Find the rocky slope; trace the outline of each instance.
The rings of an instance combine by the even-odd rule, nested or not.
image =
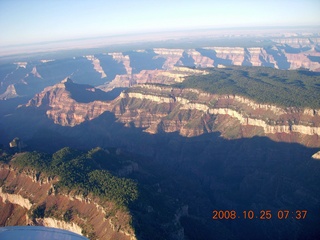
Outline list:
[[[298,142],[308,146],[320,147],[320,110],[303,108],[291,107],[286,108],[268,104],[261,104],[244,97],[236,95],[222,95],[212,94],[193,89],[181,89],[168,86],[159,86],[144,84],[137,85],[120,94],[120,96],[112,101],[77,102],[66,88],[66,81],[46,89],[41,93],[36,95],[27,105],[27,107],[34,107],[46,110],[47,117],[62,126],[74,126],[96,118],[106,111],[112,111],[118,120],[129,126],[133,123],[135,127],[144,128],[148,133],[171,132],[179,132],[182,136],[191,137],[217,131],[221,133],[223,137],[230,139],[258,136],[267,136],[277,141]]]
[[[58,193],[55,189],[55,185],[59,180],[56,178],[49,178],[43,174],[38,173],[30,170],[19,171],[10,165],[4,164],[0,164],[0,181],[1,185],[0,192],[0,206],[3,211],[1,211],[0,222],[0,226],[25,225],[38,225],[65,229],[80,234],[87,236],[91,239],[136,239],[134,232],[129,223],[131,216],[126,212],[122,210],[115,210],[114,204],[110,202],[101,204],[98,199],[91,196],[84,197],[80,196],[73,192],[65,193]],[[44,217],[32,217],[34,212],[44,207]]]

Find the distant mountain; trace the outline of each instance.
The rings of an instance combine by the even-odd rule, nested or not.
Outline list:
[[[317,37],[291,37],[282,39],[272,39],[272,45],[256,47],[205,47],[193,49],[175,49],[161,48],[96,54],[55,60],[21,61],[0,66],[1,85],[0,122],[0,224],[12,225],[29,223],[73,229],[91,237],[125,239],[287,239],[315,239],[319,236],[320,186],[320,163],[318,159],[320,143],[320,96],[319,41]],[[121,202],[127,201],[121,194],[132,190],[132,185],[137,187],[138,196],[125,206],[114,208],[111,201],[101,202],[96,196],[112,197]],[[24,145],[10,144],[19,139]]]
[[[14,85],[19,96],[31,96],[40,91],[45,87],[55,84],[67,77],[71,77],[77,83],[89,84],[95,86],[106,84],[104,87],[110,89],[110,86],[118,86],[131,85],[138,83],[141,76],[147,72],[150,76],[157,75],[157,70],[172,70],[176,66],[185,66],[199,68],[230,66],[232,65],[243,66],[261,66],[287,70],[303,68],[312,71],[320,71],[320,64],[319,60],[320,54],[319,47],[320,37],[314,37],[278,38],[270,39],[271,44],[260,47],[206,47],[191,49],[175,49],[161,48],[145,49],[122,52],[112,52],[61,59],[45,59],[12,63],[0,65],[0,94],[4,93],[9,85]]]
[[[97,118],[106,111],[113,112],[117,118],[128,126],[133,125],[153,134],[164,132],[179,132],[182,136],[192,137],[218,131],[225,137],[229,139],[258,136],[267,136],[277,141],[296,142],[313,147],[320,146],[319,138],[320,134],[320,109],[300,106],[306,102],[312,106],[312,100],[319,94],[316,85],[320,80],[318,75],[312,78],[314,82],[310,89],[304,92],[300,90],[300,85],[293,85],[294,79],[300,79],[304,76],[298,72],[286,76],[295,77],[286,83],[278,80],[283,72],[243,67],[226,70],[202,71],[197,70],[193,74],[201,74],[185,80],[182,84],[170,85],[155,85],[141,84],[130,88],[115,99],[108,98],[108,94],[88,86],[75,84],[70,80],[66,80],[37,94],[26,106],[44,110],[47,117],[56,124],[72,127]],[[247,96],[236,88],[232,89],[233,84],[229,83],[233,78],[224,82],[220,79],[219,89],[212,93],[189,88],[188,82],[195,81],[196,85],[209,90],[213,84],[208,79],[225,74],[232,75],[234,71],[248,77],[258,73],[262,76],[269,76],[276,80],[268,80],[264,83],[261,79],[251,80],[253,88],[248,87],[246,90]],[[291,101],[288,97],[283,101],[290,104],[283,106],[280,96],[272,105],[267,98],[273,94],[279,95],[274,88],[263,87],[264,84],[274,85],[279,89],[283,88],[290,98],[298,90],[300,95],[294,97]],[[253,91],[258,91],[257,99],[253,98]],[[233,77],[240,81],[239,74]],[[305,82],[312,81],[307,76]],[[172,70],[168,76],[174,76]],[[264,90],[263,96],[259,88]],[[177,74],[182,75],[182,70]],[[267,102],[260,100],[265,98]],[[189,73],[186,68],[185,74]],[[306,100],[310,97],[310,101]]]
[[[131,87],[117,97],[106,100],[109,93],[102,92],[91,86],[74,83],[68,78],[58,84],[48,87],[29,101],[27,105],[21,106],[12,113],[1,117],[0,131],[12,141],[12,136],[19,136],[27,145],[23,150],[42,150],[49,153],[44,155],[34,152],[13,155],[23,157],[24,166],[34,166],[37,170],[18,171],[14,167],[19,161],[8,162],[8,155],[5,150],[1,150],[0,160],[6,162],[0,166],[1,189],[0,203],[4,213],[1,221],[10,224],[24,224],[28,213],[36,224],[61,227],[79,232],[124,239],[257,239],[282,239],[289,236],[295,239],[315,239],[320,234],[318,229],[320,203],[319,176],[320,162],[314,158],[319,150],[319,109],[310,109],[298,107],[286,107],[258,102],[236,94],[219,94],[186,87],[182,84],[189,81],[189,77],[182,83],[173,85],[157,84],[144,84]],[[99,204],[99,200],[79,190],[90,180],[92,166],[100,170],[105,167],[118,177],[132,178],[138,184],[139,196],[124,212],[106,203]],[[71,187],[71,192],[63,194],[50,190],[57,178],[49,179],[44,173],[46,169],[64,177],[64,183]],[[127,188],[114,186],[115,179],[102,180],[107,174],[97,175],[96,182],[88,186],[100,193],[99,183],[116,193]],[[215,211],[236,211],[236,219],[213,219]],[[66,146],[87,150],[80,154],[55,154],[57,150]],[[218,69],[197,72],[199,79],[218,73]],[[264,75],[262,68],[242,68],[220,71],[240,71],[244,74],[252,69]],[[279,214],[290,209],[290,218],[279,219]],[[306,219],[297,219],[297,211],[307,211]],[[56,164],[60,169],[53,168],[54,154],[61,158]],[[88,150],[98,146],[102,147],[93,156]],[[263,219],[264,211],[270,211],[271,219]],[[244,214],[250,211],[254,213],[254,219],[250,219]],[[225,87],[232,85],[232,80],[224,82]],[[35,162],[29,155],[37,157]]]

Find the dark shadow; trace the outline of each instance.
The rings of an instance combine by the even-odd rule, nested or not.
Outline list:
[[[277,48],[277,50],[273,49],[270,47],[266,47],[265,49],[268,54],[272,55],[277,64],[279,68],[279,69],[288,70],[290,68],[290,64],[287,60],[286,56],[281,52],[280,48]]]
[[[116,76],[117,75],[127,74],[126,70],[122,62],[117,62],[119,61],[114,60],[112,56],[105,54],[98,54],[94,56],[100,60],[100,64],[107,76],[106,80],[104,81],[112,81]]]
[[[298,80],[293,80],[295,81],[287,82],[287,84],[292,85],[294,85],[296,87],[305,88],[306,87],[304,83],[302,82],[304,81]]]
[[[8,75],[16,70],[17,66],[15,64],[9,63],[7,64],[1,64],[0,67],[0,76],[1,82],[5,82],[4,83],[7,81],[4,81]],[[7,85],[3,86],[3,83],[0,87],[1,91],[0,90],[0,94],[3,93],[6,89]]]
[[[193,58],[184,51],[182,57],[178,60],[181,62],[182,66],[191,67],[195,67],[195,62]],[[176,64],[179,65],[181,64]]]
[[[126,88],[116,88],[109,92],[105,92],[92,86],[83,84],[78,84],[70,82],[66,82],[68,83],[65,83],[66,89],[68,91],[71,93],[71,97],[76,101],[80,103],[87,103],[95,101],[110,101],[114,99],[120,95],[120,93]]]
[[[307,56],[312,62],[316,62],[320,63],[320,57],[318,56]]]
[[[244,60],[242,64],[242,66],[252,66],[251,59],[251,55],[247,48],[244,48],[245,53],[244,56]]]
[[[43,79],[37,78],[29,72],[33,71],[32,70],[34,65],[32,64],[27,64],[26,68],[22,67],[16,67],[19,65],[13,64],[6,64],[6,65],[0,67],[0,77],[2,76],[1,80],[1,84],[0,91],[1,93],[5,92],[8,86],[9,85],[13,84],[15,88],[18,95],[21,96],[31,96],[40,91],[42,90],[46,83]]]
[[[302,70],[297,70],[299,74],[301,74],[312,77],[315,76],[313,77],[318,77],[320,76],[320,72],[316,72],[310,71],[304,69]]]
[[[25,68],[21,67],[17,68],[17,65],[13,65],[13,64],[1,66],[0,71],[0,76],[3,76],[4,81],[0,90],[3,93],[9,84],[14,84],[14,85],[19,96],[31,96],[43,90],[45,87],[53,85],[60,82],[67,77],[71,76],[74,81],[78,83],[86,83],[95,86],[103,84],[106,80],[100,77],[102,75],[94,70],[92,63],[84,57],[79,57],[75,58],[66,58],[44,63],[40,62],[28,62]],[[40,75],[38,78],[31,73],[34,67],[36,67],[37,71]]]
[[[294,48],[286,44],[280,47],[285,50],[286,53],[295,54],[302,53],[300,52],[305,52],[311,50],[311,48],[310,47],[306,47]]]
[[[132,224],[136,231],[137,239],[170,239],[184,226],[186,238],[192,239],[197,236],[209,239],[284,239],[288,237],[300,239],[315,239],[319,231],[317,224],[320,220],[319,214],[320,184],[320,162],[309,158],[320,149],[309,148],[293,143],[275,142],[265,137],[258,137],[230,140],[223,139],[219,133],[212,133],[190,138],[183,137],[176,133],[149,134],[138,128],[126,127],[115,118],[114,114],[106,112],[97,118],[74,127],[61,127],[45,117],[45,113],[23,107],[3,125],[9,135],[16,136],[24,131],[22,139],[32,136],[26,142],[30,150],[56,151],[60,148],[68,146],[79,149],[88,149],[98,146],[105,148],[115,147],[131,153],[130,161],[138,163],[140,170],[125,176],[136,180],[139,184],[140,196],[136,202],[129,206],[133,219]],[[213,220],[212,210],[233,210],[237,212],[237,218],[233,220]],[[303,220],[292,219],[296,211],[305,208],[308,212],[307,218]],[[284,209],[290,209],[290,218],[279,220],[276,212]],[[273,219],[267,220],[260,219],[262,210],[271,210]],[[244,219],[244,211],[253,211],[258,218]],[[181,216],[180,221],[176,222],[177,216]]]
[[[142,52],[135,51],[123,52],[123,55],[128,55],[130,58],[130,65],[132,68],[132,73],[134,74],[138,73],[143,70],[151,70],[162,69],[163,64],[164,64],[166,59],[158,56],[152,49],[147,49],[149,50],[145,50]]]
[[[261,62],[261,66],[265,67],[269,67],[274,68],[274,64],[266,61],[261,54],[259,57],[259,59]]]
[[[216,51],[212,50],[205,49],[201,48],[198,48],[197,51],[201,53],[201,55],[211,58],[213,61],[214,59],[214,66],[216,67],[220,64],[227,66],[229,66],[233,65],[232,62],[232,60],[226,59],[224,59],[217,57],[217,55]]]
[[[17,93],[20,96],[25,96],[23,97],[29,96],[30,98],[34,96],[36,94],[40,92],[46,87],[48,86],[48,82],[46,80],[33,76],[35,75],[30,74],[29,76],[24,78],[23,80],[25,80],[19,82],[14,85]]]
[[[67,77],[71,77],[74,81],[80,84],[88,84],[96,86],[103,84],[106,80],[105,78],[101,78],[101,73],[99,73],[95,70],[93,65],[91,61],[90,61],[85,57],[76,57],[72,58],[59,59],[54,61],[43,63],[37,64],[37,69],[38,73],[42,76],[43,80],[46,82],[47,86],[53,85],[61,81]]]

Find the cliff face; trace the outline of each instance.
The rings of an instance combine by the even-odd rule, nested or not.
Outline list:
[[[187,67],[174,67],[170,70],[143,70],[136,74],[117,75],[114,80],[107,84],[100,86],[99,88],[105,91],[109,91],[115,88],[120,87],[130,87],[137,84],[152,83],[160,84],[164,84],[168,85],[176,83],[181,82],[188,76],[193,75],[204,75],[208,72],[204,70],[185,68]]]
[[[107,76],[100,64],[100,60],[98,59],[92,55],[89,55],[85,56],[88,60],[92,62],[94,68],[97,72],[101,74],[101,78],[106,78]]]
[[[286,45],[282,46],[280,45],[276,45],[269,48],[260,48],[262,47],[252,48],[228,47],[208,47],[204,49],[211,51],[210,52],[214,60],[215,58],[214,65],[215,67],[217,63],[223,63],[227,65],[235,65],[242,66],[240,65],[255,66],[262,66],[273,67],[279,69],[293,69],[304,68],[309,69],[313,71],[318,71],[320,66],[320,62],[315,62],[310,60],[309,56],[313,56],[317,57],[320,56],[320,53],[313,48],[309,48],[302,50],[301,46],[296,48],[291,48]]]
[[[78,102],[71,97],[71,93],[66,89],[66,84],[72,80],[66,79],[60,83],[53,86],[45,88],[41,93],[37,94],[27,105],[27,107],[33,106],[41,109],[46,111],[46,115],[56,123],[65,126],[74,126],[88,120],[95,118],[107,110],[109,105],[108,103],[101,101],[95,101],[87,103],[82,103]]]
[[[113,59],[120,63],[121,62],[124,66],[126,70],[127,74],[131,75],[132,73],[132,67],[130,65],[130,59],[128,55],[125,55],[125,56],[120,52],[116,52],[114,53],[109,53],[109,55],[113,57]]]
[[[21,172],[8,165],[2,164],[0,167],[0,178],[1,182],[0,195],[0,207],[5,210],[1,213],[0,220],[0,226],[27,225],[38,225],[65,229],[80,234],[88,236],[92,239],[136,239],[134,232],[129,223],[131,217],[128,213],[121,210],[112,210],[116,208],[113,203],[100,203],[99,199],[95,199],[90,196],[83,197],[71,192],[67,194],[57,193],[55,189],[58,179],[54,178],[49,178],[36,172],[25,170]],[[40,206],[44,207],[44,217],[36,218],[31,217],[33,212]],[[66,221],[66,213],[71,213]]]
[[[73,99],[65,87],[63,82],[47,89],[33,98],[26,106],[45,109],[47,117],[51,119],[57,124],[64,126],[73,126],[96,118],[106,111],[113,112],[118,120],[129,126],[133,123],[135,127],[144,128],[148,133],[169,132],[179,132],[182,136],[191,137],[216,131],[221,132],[223,137],[231,139],[237,138],[259,136],[267,136],[277,141],[296,142],[309,146],[320,146],[320,109],[303,109],[294,107],[284,108],[272,105],[258,103],[244,97],[235,95],[216,95],[193,89],[179,89],[168,86],[138,85],[130,88],[113,101],[96,101],[85,103],[80,103]]]
[[[170,70],[172,74],[177,74],[176,69],[177,66],[199,67],[202,68],[217,67],[234,65],[241,66],[261,66],[270,67],[278,69],[292,69],[305,68],[314,71],[320,71],[320,65],[319,61],[312,59],[320,57],[320,53],[315,49],[320,39],[316,38],[311,41],[297,38],[298,39],[287,39],[283,42],[278,39],[273,46],[265,47],[207,47],[196,49],[177,49],[155,48],[149,51],[136,51],[133,60],[129,53],[108,53],[117,61],[123,64],[126,70],[127,74],[119,74],[109,83],[101,88],[107,91],[116,87],[127,87],[132,86],[138,83],[151,83],[151,79],[157,79],[156,83],[170,83],[173,81],[177,81],[177,77],[164,79],[163,74],[169,72],[158,69]],[[149,69],[142,70],[138,73],[133,74],[133,69],[138,60]],[[146,56],[150,56],[148,60],[142,58]],[[159,65],[157,61],[161,59],[163,60]],[[162,76],[163,80],[159,80]]]
[[[131,86],[140,81],[148,82],[146,79],[146,73],[156,79],[161,74],[161,70],[173,70],[178,66],[196,67],[200,68],[226,66],[236,65],[241,66],[262,66],[288,70],[293,69],[305,68],[311,71],[320,71],[319,56],[320,58],[319,46],[320,38],[316,37],[299,37],[293,38],[290,36],[273,39],[268,39],[269,43],[267,46],[263,46],[259,41],[266,41],[266,39],[257,40],[257,47],[252,46],[244,47],[237,46],[233,47],[228,46],[222,47],[213,46],[194,48],[156,48],[145,50],[135,50],[123,52],[117,52],[103,53],[79,57],[54,60],[42,60],[39,62],[17,62],[13,64],[6,70],[2,70],[3,79],[0,79],[0,93],[4,93],[9,85],[13,85],[17,90],[18,95],[27,95],[31,96],[38,92],[38,88],[42,89],[47,86],[52,85],[69,76],[73,76],[74,82],[90,84],[96,86],[103,84],[108,84],[105,89],[111,89],[118,86]],[[10,97],[17,97],[14,94]]]
[[[215,131],[220,131],[225,138],[236,138],[258,136],[267,136],[275,140],[298,142],[310,146],[320,146],[319,138],[320,134],[320,111],[311,109],[287,108],[282,108],[271,105],[257,103],[249,99],[240,96],[228,95],[217,95],[206,93],[192,89],[185,89],[181,90],[168,87],[159,87],[148,85],[142,85],[131,88],[128,93],[122,93],[120,97],[113,102],[114,107],[112,110],[120,121],[127,123],[134,123],[135,126],[145,128],[147,132],[154,133],[163,131],[168,132],[173,132],[178,131],[181,135],[189,137],[195,136]]]
[[[319,38],[306,39],[307,38],[291,38],[285,39],[281,38],[272,40],[276,43],[269,47],[250,47],[246,48],[242,47],[206,47],[198,49],[173,49],[157,48],[153,49],[154,53],[158,54],[158,57],[163,57],[165,61],[162,67],[164,69],[172,69],[176,66],[193,66],[205,68],[206,67],[215,67],[220,64],[231,65],[263,66],[272,67],[280,69],[295,69],[303,67],[313,71],[319,71],[320,63],[317,61],[313,61],[309,58],[310,56],[319,57],[320,53],[316,49],[317,44],[319,44],[320,40]],[[187,62],[184,60],[188,59]]]

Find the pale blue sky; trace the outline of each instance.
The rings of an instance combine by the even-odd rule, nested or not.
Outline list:
[[[103,36],[118,34],[165,31],[181,29],[216,28],[266,26],[289,26],[320,25],[320,0],[226,0],[186,0],[182,1],[174,0],[118,0],[114,1],[102,0],[54,0],[50,1],[44,0],[0,0],[0,46],[15,44],[88,37]]]

